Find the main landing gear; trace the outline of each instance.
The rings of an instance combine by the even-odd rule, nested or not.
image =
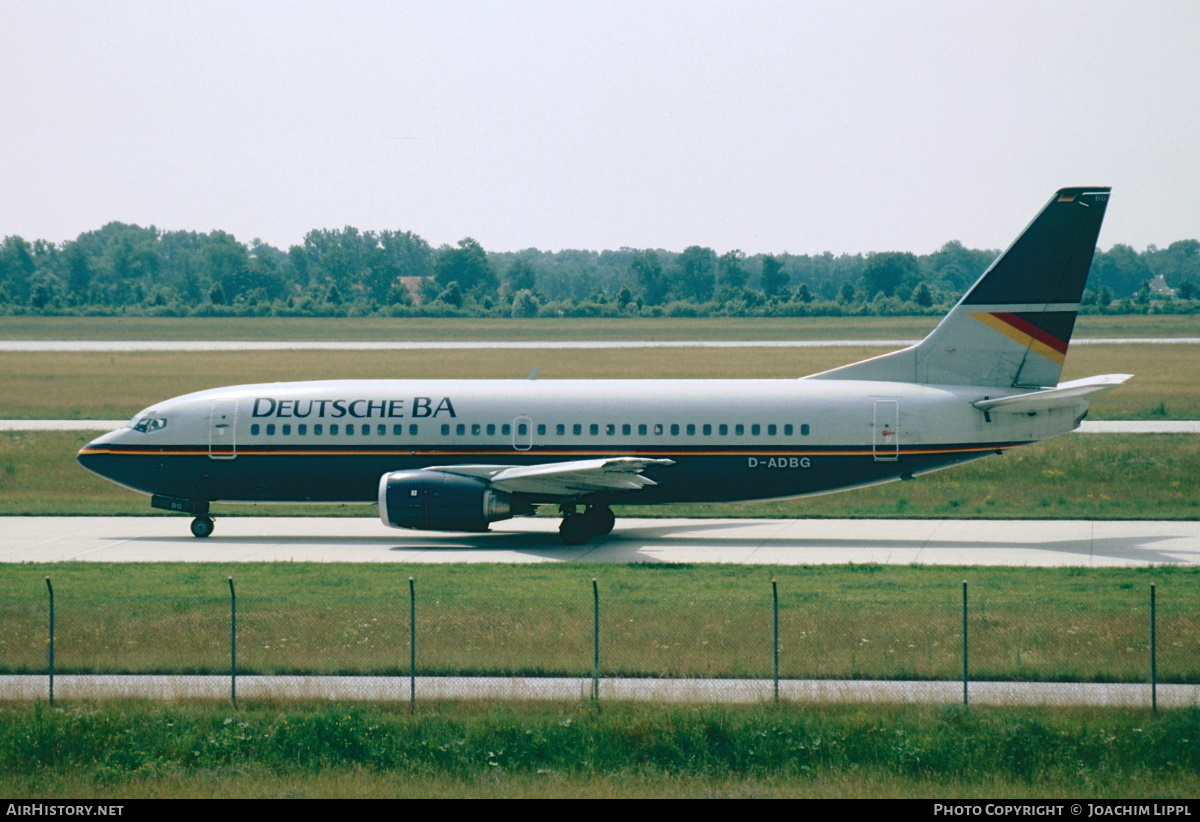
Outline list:
[[[615,516],[608,506],[598,505],[587,507],[583,513],[578,513],[573,505],[563,507],[564,518],[559,528],[561,540],[568,545],[583,545],[595,536],[603,536],[611,533],[615,524]]]

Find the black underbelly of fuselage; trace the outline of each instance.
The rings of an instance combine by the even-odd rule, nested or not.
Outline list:
[[[1023,443],[916,445],[882,456],[863,446],[704,450],[658,448],[640,449],[533,449],[528,451],[467,449],[405,450],[374,448],[260,448],[240,450],[234,457],[211,458],[206,448],[123,449],[118,446],[82,450],[78,458],[86,469],[140,492],[199,501],[375,503],[381,476],[389,472],[455,465],[526,465],[620,456],[674,459],[675,465],[648,467],[643,474],[657,483],[636,491],[590,495],[589,499],[635,504],[687,502],[725,502],[804,496],[905,477],[977,459]]]

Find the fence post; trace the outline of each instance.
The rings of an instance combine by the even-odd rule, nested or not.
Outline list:
[[[49,625],[48,660],[48,689],[50,706],[54,705],[55,650],[55,609],[54,594],[50,577],[46,575],[45,580],[48,589],[49,599]]]
[[[1156,588],[1155,583],[1150,583],[1150,670],[1152,705],[1152,713],[1157,714],[1157,681],[1156,658]]]
[[[410,637],[410,653],[409,657],[410,675],[410,712],[415,713],[415,676],[416,654],[415,605],[415,583],[413,577],[409,577],[410,605]]]
[[[236,597],[233,577],[229,576],[228,581],[230,596],[230,657],[231,699],[232,707],[236,710],[237,706],[236,695],[236,673],[237,669],[236,654]]]
[[[592,577],[593,599],[593,656],[592,689],[591,697],[594,704],[599,704],[600,637],[599,597],[597,580]]]
[[[962,586],[962,668],[963,692],[963,705],[968,706],[969,656],[968,627],[968,582],[963,579]]]
[[[774,702],[777,706],[779,702],[779,608],[777,584],[776,580],[772,578],[773,610],[773,690]]]

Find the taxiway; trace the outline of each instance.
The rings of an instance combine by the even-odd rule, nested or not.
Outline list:
[[[563,546],[558,538],[556,518],[526,518],[498,523],[487,534],[451,534],[387,529],[374,517],[218,517],[214,537],[198,540],[189,535],[187,516],[140,517],[0,517],[0,562],[244,562],[513,563],[568,562],[633,563],[726,563],[759,565],[888,564],[1123,567],[1200,564],[1200,521],[765,519],[620,518],[615,532],[582,546]]]

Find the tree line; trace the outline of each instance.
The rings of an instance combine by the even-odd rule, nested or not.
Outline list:
[[[7,235],[0,246],[0,314],[199,316],[783,316],[941,313],[988,267],[999,251],[970,249],[953,240],[927,256],[898,251],[835,255],[745,254],[736,249],[720,253],[697,244],[680,251],[645,249],[488,252],[472,238],[435,248],[413,232],[317,229],[285,251],[256,239],[246,245],[227,232],[168,231],[115,222],[61,244]],[[1183,239],[1162,249],[1152,246],[1140,252],[1121,244],[1095,254],[1083,310],[1119,313],[1194,312],[1200,307],[1200,241]],[[1150,286],[1160,274],[1175,294],[1160,294]]]

